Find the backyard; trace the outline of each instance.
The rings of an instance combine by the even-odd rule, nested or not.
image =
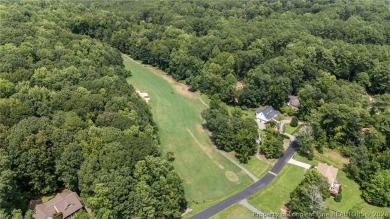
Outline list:
[[[348,159],[345,158],[333,150],[325,148],[323,154],[315,152],[315,158],[312,160],[308,160],[308,159],[297,154],[294,155],[294,159],[304,162],[309,164],[316,165],[320,162],[326,163],[329,165],[333,165],[339,169],[337,176],[337,181],[343,185],[342,188],[343,198],[341,202],[337,202],[332,198],[327,199],[328,208],[333,211],[338,212],[347,212],[354,207],[355,207],[361,210],[358,210],[373,216],[366,218],[376,218],[372,215],[376,212],[390,212],[390,209],[378,207],[371,205],[367,204],[361,197],[361,192],[358,184],[351,179],[347,177],[346,173],[342,169],[344,164],[348,163]]]

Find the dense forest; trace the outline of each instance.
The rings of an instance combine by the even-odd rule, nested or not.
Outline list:
[[[256,139],[258,139],[258,127],[254,120],[249,118],[243,118],[242,111],[239,109],[235,109],[230,113],[226,106],[218,100],[212,100],[210,103],[210,108],[203,111],[201,116],[205,119],[207,128],[212,132],[212,139],[218,148],[228,152],[232,151],[236,151],[236,158],[243,163],[247,163],[251,155],[254,155],[257,151],[257,146]]]
[[[299,152],[310,158],[316,149],[320,154],[325,147],[336,150],[351,160],[345,168],[350,177],[360,184],[363,198],[369,203],[379,206],[390,206],[390,4],[387,0],[368,1],[364,0],[343,1],[339,0],[195,1],[130,1],[63,3],[43,0],[34,2],[12,1],[0,4],[0,207],[3,215],[20,214],[16,209],[25,211],[29,200],[67,188],[80,192],[82,199],[97,218],[177,218],[186,206],[181,180],[168,161],[163,159],[158,147],[159,141],[148,107],[125,80],[132,74],[124,69],[120,52],[162,69],[178,80],[184,81],[194,90],[198,90],[231,105],[243,108],[271,105],[280,110],[287,95],[297,95],[301,103],[297,116],[309,125],[299,137]],[[253,124],[240,118],[237,112],[230,114],[217,102],[203,117],[218,116],[229,123],[218,133],[223,141],[227,131],[248,144],[221,142],[220,147],[226,150],[236,150],[244,162],[254,151],[254,142],[245,137],[254,135]],[[235,89],[238,80],[245,86],[242,90]],[[220,121],[215,120],[216,131]]]
[[[287,95],[297,95],[301,103],[297,116],[309,125],[300,135],[299,152],[312,159],[315,150],[321,153],[325,147],[339,151],[342,155],[350,158],[350,163],[344,168],[350,177],[361,185],[364,199],[369,203],[380,206],[389,206],[390,133],[390,19],[389,0],[372,1],[358,0],[349,1],[335,0],[287,1],[281,0],[247,1],[136,1],[129,2],[121,1],[106,3],[89,2],[84,5],[89,9],[74,17],[70,27],[74,33],[87,35],[103,41],[141,61],[158,67],[172,75],[175,79],[185,81],[194,90],[198,90],[211,96],[217,96],[227,104],[240,106],[244,108],[271,105],[281,110]],[[241,90],[236,90],[236,84],[239,80],[245,87]],[[248,147],[249,154],[253,151]],[[237,147],[237,152],[243,147]]]
[[[33,3],[19,4],[5,4],[1,6],[0,59],[0,218],[20,218],[31,199],[39,199],[44,195],[52,194],[66,188],[79,192],[86,207],[91,208],[95,218],[179,218],[182,210],[186,208],[182,181],[174,170],[172,165],[161,156],[156,128],[147,105],[136,93],[126,80],[132,73],[124,69],[120,52],[106,44],[86,36],[73,34],[70,28],[73,15],[80,13],[78,7],[72,4],[46,3],[42,1]],[[24,217],[31,218],[31,211]]]

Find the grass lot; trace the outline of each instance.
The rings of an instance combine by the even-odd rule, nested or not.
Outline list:
[[[221,212],[214,216],[210,218],[213,219],[242,219],[255,218],[255,217],[252,211],[243,206],[239,204],[236,204],[231,207]]]
[[[200,205],[204,206],[228,196],[239,191],[252,183],[251,179],[233,164],[213,149],[207,133],[201,129],[202,120],[200,113],[206,108],[197,98],[193,93],[188,93],[184,86],[165,80],[162,75],[155,70],[143,66],[135,62],[128,58],[124,58],[124,62],[126,69],[131,70],[133,76],[129,78],[129,83],[142,92],[148,92],[150,99],[149,103],[155,121],[159,129],[159,134],[163,153],[170,151],[174,152],[175,160],[173,164],[176,170],[184,181],[184,186],[187,200],[190,202],[190,206],[193,210],[190,215],[204,208],[199,208]]]
[[[339,202],[335,202],[333,198],[327,199],[328,206],[330,210],[338,212],[348,212],[352,207],[357,206],[359,207],[361,212],[368,213],[374,215],[374,212],[390,212],[390,208],[382,208],[370,205],[364,202],[364,201],[361,197],[361,192],[357,183],[347,177],[345,172],[342,171],[343,165],[349,161],[345,158],[344,158],[336,152],[326,148],[323,154],[316,153],[314,160],[310,161],[308,159],[297,154],[294,155],[294,159],[307,163],[314,165],[317,165],[320,161],[339,168],[337,177],[337,181],[343,184],[343,190],[342,188],[343,195],[343,199]],[[346,217],[336,217],[339,218],[348,218]],[[367,218],[375,218],[374,216]]]
[[[227,108],[230,113],[236,108],[241,109],[242,112],[242,116],[243,118],[247,118],[255,120],[256,118],[255,119],[256,108],[248,108],[244,110],[239,107],[235,106],[226,105]]]
[[[242,164],[243,166],[259,179],[266,175],[272,167],[272,163],[268,161],[265,161],[257,159],[255,156],[252,156],[248,162],[249,163],[243,164]]]
[[[260,160],[255,156],[251,156],[247,164],[239,163],[243,166],[254,175],[258,178],[260,179],[261,178],[268,173],[268,172],[272,167],[272,165],[277,161],[271,160],[273,161],[264,160]],[[227,154],[238,162],[240,162],[236,159],[235,155],[235,151],[227,153]]]
[[[373,216],[367,218],[375,218],[374,215],[375,212],[390,212],[390,208],[382,208],[370,205],[364,202],[360,195],[361,195],[358,184],[352,180],[348,178],[344,172],[339,170],[337,177],[338,182],[342,183],[343,185],[342,191],[343,195],[341,202],[335,202],[333,198],[327,199],[328,209],[339,212],[347,212],[351,209],[356,205],[360,207],[361,212],[369,213]],[[339,218],[341,217],[336,217]]]
[[[289,124],[291,123],[287,123],[285,126],[285,130],[284,131],[289,134],[292,134],[296,132],[301,126],[301,125],[296,126],[298,127],[293,127]]]
[[[348,159],[343,157],[339,154],[333,150],[331,150],[325,147],[323,155],[317,152],[315,152],[315,156],[314,160],[309,160],[306,158],[301,156],[296,153],[293,158],[299,161],[314,165],[316,165],[320,162],[326,163],[330,165],[332,165],[340,169],[342,169],[344,165],[348,163]]]
[[[259,210],[265,213],[280,213],[282,209],[289,200],[290,194],[296,187],[301,181],[304,177],[304,169],[300,167],[294,166],[290,164],[287,164],[274,180],[265,188],[257,193],[256,193],[248,198],[248,202]]]

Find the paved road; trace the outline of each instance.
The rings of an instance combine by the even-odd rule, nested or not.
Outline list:
[[[250,186],[238,193],[222,201],[207,209],[206,209],[190,218],[193,219],[206,219],[237,203],[267,186],[276,176],[288,162],[292,157],[295,151],[294,146],[293,148],[293,143],[290,143],[282,158],[280,158],[276,164],[272,168],[269,173],[259,180]]]

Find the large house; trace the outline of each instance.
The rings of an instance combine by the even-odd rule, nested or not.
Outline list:
[[[338,173],[338,169],[334,167],[323,163],[319,163],[317,167],[317,169],[321,175],[322,175],[328,180],[329,186],[329,190],[332,195],[337,195],[339,190],[341,186],[341,184],[336,181],[337,173]]]
[[[276,111],[274,110],[272,106],[268,106],[268,107],[264,109],[259,109],[261,108],[256,109],[256,120],[257,120],[264,123],[268,122],[277,115]]]
[[[54,198],[45,203],[36,205],[34,214],[34,218],[37,219],[49,219],[53,218],[53,215],[58,213],[62,213],[63,218],[65,219],[70,217],[71,216],[79,210],[83,208],[83,207],[80,201],[79,197],[76,192],[73,192],[69,190],[64,190],[62,193],[58,193]]]

